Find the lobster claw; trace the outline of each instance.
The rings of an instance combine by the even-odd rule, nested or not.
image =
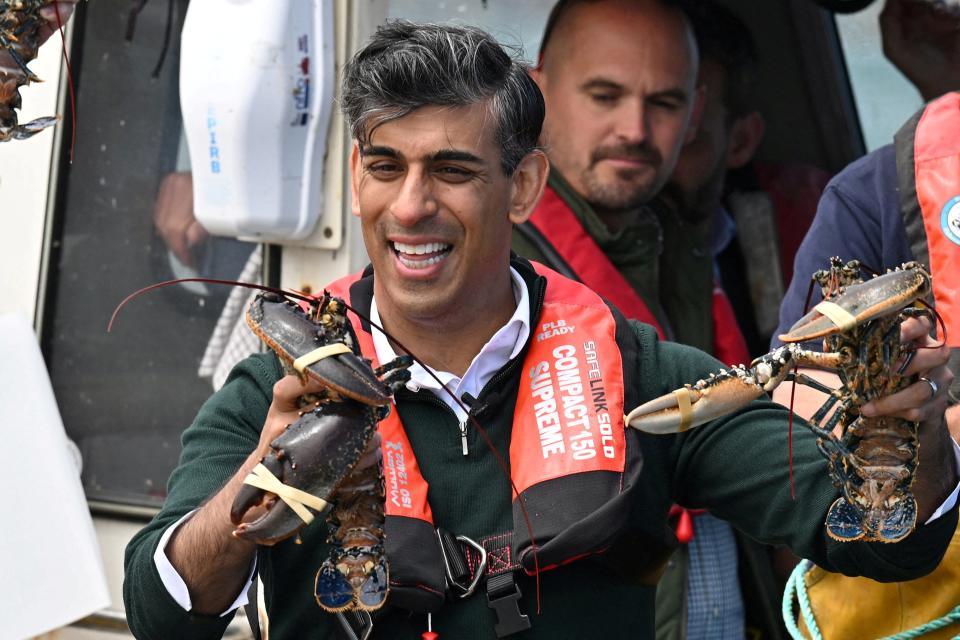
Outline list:
[[[901,268],[878,276],[866,282],[847,285],[842,293],[820,303],[795,323],[787,333],[779,336],[780,341],[787,343],[803,342],[825,337],[889,314],[927,296],[931,290],[931,280],[929,274],[918,262],[905,263]]]
[[[750,402],[771,391],[787,377],[797,349],[791,346],[782,347],[754,360],[750,368],[739,366],[713,374],[708,377],[647,402],[633,409],[626,417],[626,424],[643,432],[661,435],[682,432],[743,408]]]
[[[335,298],[326,297],[320,301],[320,319],[317,323],[297,305],[276,294],[267,293],[257,296],[249,306],[246,317],[248,325],[281,360],[289,368],[294,368],[301,379],[312,378],[341,395],[361,403],[382,406],[388,403],[392,394],[390,386],[379,378],[366,360],[354,353],[353,346],[344,342],[344,335],[349,335],[349,323],[343,313],[343,302]],[[309,354],[331,349],[335,349],[313,361],[300,359],[309,358]]]
[[[237,494],[231,509],[231,520],[237,527],[233,535],[261,544],[273,544],[290,537],[319,515],[324,516],[330,509],[327,501],[363,454],[376,429],[376,407],[355,402],[331,402],[306,413],[272,442],[270,453],[261,460],[261,466],[267,470],[279,483],[295,490],[291,492],[274,484],[273,491],[262,487],[271,487],[271,481],[261,481],[249,478]],[[268,504],[266,513],[251,522],[242,522],[243,518],[250,509],[264,501],[269,493],[280,497]],[[310,495],[298,497],[297,491]],[[285,497],[284,493],[296,494]]]

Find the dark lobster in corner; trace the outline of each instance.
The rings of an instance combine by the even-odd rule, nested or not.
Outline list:
[[[262,459],[235,500],[231,514],[238,537],[269,545],[294,535],[318,515],[327,517],[330,528],[331,555],[318,570],[315,595],[321,608],[333,612],[355,609],[372,612],[382,606],[387,596],[389,573],[384,547],[384,494],[381,455],[377,423],[389,413],[392,393],[409,379],[410,357],[401,357],[375,370],[361,355],[342,300],[326,295],[315,301],[307,312],[281,295],[266,293],[257,296],[247,312],[247,322],[256,334],[275,352],[289,371],[324,384],[322,393],[302,397],[302,416],[270,444],[270,453]],[[267,512],[252,522],[242,522],[248,509],[263,504]]]
[[[910,534],[916,526],[917,505],[911,491],[918,462],[918,424],[894,417],[861,417],[859,408],[870,400],[892,394],[914,381],[901,375],[896,364],[906,355],[900,341],[900,323],[909,316],[934,317],[924,302],[931,290],[930,275],[920,263],[912,262],[864,282],[860,276],[860,265],[855,261],[844,264],[834,257],[830,269],[817,272],[812,278],[822,288],[824,300],[795,324],[787,334],[778,337],[787,344],[753,361],[750,366],[725,370],[634,409],[627,417],[631,426],[650,433],[672,433],[690,428],[737,410],[787,379],[825,392],[829,398],[811,418],[809,427],[817,436],[818,447],[828,460],[831,478],[842,494],[829,509],[825,524],[828,535],[836,540],[896,542]],[[842,386],[833,390],[804,375],[790,373],[795,364],[836,371]],[[823,338],[823,353],[802,348],[800,343]]]
[[[58,118],[54,116],[38,118],[26,124],[19,125],[16,110],[22,106],[19,88],[32,82],[39,82],[40,78],[28,69],[27,64],[36,57],[40,44],[40,30],[45,22],[39,13],[42,7],[52,4],[54,0],[0,0],[0,52],[6,53],[12,61],[14,67],[0,66],[0,142],[27,138],[57,122]]]

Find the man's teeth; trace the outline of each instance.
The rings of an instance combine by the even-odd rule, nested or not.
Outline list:
[[[436,242],[432,243],[418,244],[407,244],[394,242],[393,246],[401,263],[407,267],[413,269],[429,267],[438,263],[446,258],[449,252],[450,244]],[[409,256],[417,255],[422,256],[428,254],[434,254],[426,258],[411,259]]]
[[[448,249],[450,245],[438,242],[414,245],[394,242],[394,249],[400,253],[415,255],[420,255],[442,251]]]
[[[421,269],[429,267],[438,263],[445,259],[447,255],[445,252],[425,259],[412,260],[406,257],[402,254],[398,254],[399,261],[408,268],[415,269]]]

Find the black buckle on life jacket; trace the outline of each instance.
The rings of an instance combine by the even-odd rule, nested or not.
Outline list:
[[[519,599],[523,596],[513,577],[513,572],[507,572],[497,575],[489,576],[486,583],[487,591],[488,607],[496,612],[497,620],[494,631],[499,639],[530,628],[531,624],[528,616],[521,613],[519,609]]]
[[[345,640],[368,640],[372,634],[373,626],[371,614],[367,611],[353,609],[355,610],[342,611],[335,613],[336,617],[339,622],[344,633]]]
[[[484,576],[487,566],[487,552],[483,546],[470,538],[462,535],[455,536],[446,530],[436,528],[440,545],[449,592],[460,599],[466,598],[473,594],[480,581]],[[479,559],[472,571],[465,550],[461,545],[470,546]]]

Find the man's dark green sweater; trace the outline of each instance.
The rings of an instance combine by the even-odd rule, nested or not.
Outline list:
[[[675,436],[638,436],[643,465],[625,548],[636,559],[670,540],[665,517],[671,502],[706,508],[759,540],[790,545],[796,553],[834,571],[889,580],[910,579],[934,569],[957,525],[957,508],[895,545],[832,542],[825,535],[822,524],[827,509],[837,495],[811,435],[801,428],[794,434],[794,469],[797,499],[791,501],[786,452],[787,411],[775,404],[758,401],[736,414]],[[219,639],[230,618],[189,614],[170,597],[152,559],[162,532],[221,488],[255,447],[281,369],[273,355],[253,356],[236,368],[222,389],[204,405],[193,424],[185,431],[180,465],[171,476],[167,501],[158,516],[130,542],[125,561],[124,598],[130,627],[141,640]],[[402,391],[396,396],[399,413],[430,489],[429,499],[437,526],[476,538],[511,527],[510,486],[477,432],[469,431],[470,456],[462,456],[458,423],[453,413],[429,391]],[[587,558],[541,575],[541,607],[537,614],[533,580],[520,576],[521,607],[531,618],[532,628],[514,638],[584,639],[624,637],[653,638],[654,587],[617,569],[626,563]],[[313,597],[314,575],[328,552],[325,525],[316,522],[302,531],[302,545],[290,540],[259,551],[258,560],[269,614],[271,640],[332,637],[335,621],[318,607]],[[651,328],[632,321],[618,341],[637,354],[635,371],[625,371],[625,380],[641,402],[700,378],[719,367],[715,360],[692,348],[658,341]],[[510,422],[494,419],[519,383],[523,352],[491,380],[477,398],[475,414],[500,452],[509,451]],[[449,603],[432,619],[441,639],[494,639],[494,618],[482,594]],[[373,638],[417,638],[426,628],[425,616],[391,609],[377,615]],[[545,283],[520,261],[516,266],[530,287],[531,320],[535,325]],[[370,302],[354,300],[364,312]]]

